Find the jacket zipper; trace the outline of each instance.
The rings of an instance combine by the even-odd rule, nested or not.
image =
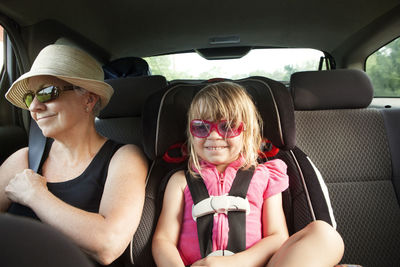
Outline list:
[[[218,245],[218,249],[222,250],[223,248],[223,231],[224,227],[223,227],[225,223],[225,219],[223,214],[218,214],[218,224],[219,222],[218,233],[220,238],[219,239],[220,241]],[[219,195],[224,195],[224,173],[219,173],[218,171],[219,183]]]

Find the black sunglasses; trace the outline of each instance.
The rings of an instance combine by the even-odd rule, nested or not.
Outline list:
[[[61,91],[65,91],[77,89],[80,89],[80,87],[72,85],[67,85],[69,86],[64,86],[62,90],[57,86],[50,86],[43,88],[39,90],[35,93],[31,91],[28,91],[23,97],[23,101],[25,104],[28,109],[36,96],[36,98],[39,102],[44,103],[58,98],[60,94]]]

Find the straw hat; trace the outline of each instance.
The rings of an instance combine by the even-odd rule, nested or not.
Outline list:
[[[101,98],[101,109],[107,105],[114,91],[110,85],[104,82],[104,73],[99,63],[92,57],[80,49],[65,45],[57,45],[53,44],[42,49],[35,60],[30,71],[19,77],[12,85],[5,95],[8,101],[17,106],[23,109],[28,109],[23,101],[23,96],[28,90],[28,78],[36,76],[45,75],[53,76],[72,84],[83,88],[97,95]]]

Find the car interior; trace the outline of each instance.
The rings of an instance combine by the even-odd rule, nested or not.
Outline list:
[[[264,123],[265,152],[269,157],[261,160],[280,158],[288,165],[289,187],[283,194],[283,206],[289,231],[292,235],[313,220],[323,220],[335,227],[344,240],[345,250],[341,263],[365,266],[400,266],[400,113],[400,2],[393,0],[371,1],[352,0],[321,3],[315,0],[295,1],[204,1],[198,2],[174,0],[166,1],[120,1],[114,4],[108,1],[74,0],[56,2],[47,0],[37,1],[14,0],[0,2],[1,52],[0,93],[3,97],[13,81],[28,70],[36,56],[43,47],[54,43],[75,46],[88,52],[102,64],[106,80],[114,89],[114,95],[96,119],[96,128],[102,135],[119,142],[138,145],[144,152],[150,165],[146,183],[146,197],[140,224],[124,254],[126,266],[155,266],[151,250],[151,241],[161,209],[164,190],[171,174],[187,167],[184,149],[187,110],[195,94],[208,84],[223,81],[233,81],[245,87],[257,106]],[[11,153],[29,145],[30,160],[38,160],[47,142],[27,110],[18,109],[1,96],[0,101],[0,165]],[[244,59],[254,54],[256,65],[264,70],[253,70]],[[308,57],[301,65],[294,63],[297,57],[304,57],[313,52],[313,62]],[[279,70],[266,68],[275,64]],[[268,52],[269,58],[261,55]],[[208,63],[211,69],[203,68]]]

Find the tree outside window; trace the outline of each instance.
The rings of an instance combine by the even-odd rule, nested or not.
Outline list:
[[[377,51],[368,58],[366,62],[366,71],[370,78],[372,82],[374,89],[374,97],[400,97],[400,38],[398,38]]]

